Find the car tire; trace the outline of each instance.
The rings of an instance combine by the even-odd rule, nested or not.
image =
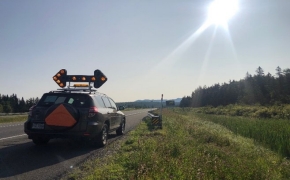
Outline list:
[[[107,124],[104,124],[104,125],[100,133],[97,137],[97,144],[99,147],[103,147],[107,145],[108,141],[108,128]]]
[[[48,138],[35,137],[37,138],[33,138],[32,140],[35,145],[44,145],[48,143],[50,139]]]
[[[122,122],[119,127],[116,131],[116,134],[119,135],[123,135],[125,131],[125,119],[123,119]]]

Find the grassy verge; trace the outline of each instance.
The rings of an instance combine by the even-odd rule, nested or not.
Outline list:
[[[241,135],[245,137],[252,138],[256,142],[261,144],[275,151],[281,155],[281,156],[290,157],[290,124],[289,120],[267,119],[251,119],[244,117],[219,116],[214,115],[195,114],[196,116],[202,119],[210,121],[222,125],[230,130],[235,134]]]
[[[27,114],[25,115],[12,115],[4,116],[0,116],[0,123],[4,123],[15,122],[23,122],[27,120]]]
[[[218,124],[202,119],[205,117],[199,117],[190,111],[185,112],[180,109],[163,110],[163,130],[155,130],[151,125],[149,119],[141,123],[140,126],[129,134],[128,138],[124,139],[119,149],[113,155],[89,161],[80,167],[66,178],[69,179],[86,179],[90,180],[97,179],[199,179],[290,179],[290,162],[286,159],[275,153],[257,144],[251,139],[245,138],[237,134]]]
[[[233,116],[241,116],[255,118],[263,118],[282,119],[290,119],[290,106],[289,104],[285,104],[269,106],[265,106],[257,105],[253,106],[245,105],[238,105],[236,104],[234,105],[230,104],[232,105],[214,107],[210,106],[198,108],[195,108],[195,112],[199,113],[208,114],[224,115]]]
[[[223,125],[236,134],[251,138],[267,147],[277,152],[283,156],[290,157],[290,120],[289,122],[290,114],[290,105],[271,106],[267,107],[259,106],[251,106],[231,105],[213,108],[215,107],[190,108],[186,108],[182,111],[192,112],[191,111],[195,112],[195,115],[205,120],[207,120]]]

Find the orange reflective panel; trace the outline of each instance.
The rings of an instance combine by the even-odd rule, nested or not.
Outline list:
[[[64,106],[65,105],[60,104],[55,110],[46,117],[45,121],[47,125],[54,126],[70,127],[74,125],[76,122],[76,120],[74,118],[67,110]]]

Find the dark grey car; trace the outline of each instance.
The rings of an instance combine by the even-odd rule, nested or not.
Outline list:
[[[34,106],[30,108],[28,119],[24,125],[24,130],[30,140],[31,138],[36,145],[46,144],[51,138],[67,138],[88,140],[93,144],[104,146],[107,144],[108,133],[114,131],[120,136],[124,133],[126,121],[125,116],[120,110],[123,110],[123,106],[118,108],[113,100],[109,97],[103,94],[96,92],[89,92],[75,91],[71,92],[59,91],[54,91],[44,94],[38,103]]]

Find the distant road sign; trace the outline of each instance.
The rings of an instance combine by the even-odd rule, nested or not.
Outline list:
[[[173,100],[170,100],[166,101],[166,106],[173,107],[171,106],[175,106],[175,101]]]

